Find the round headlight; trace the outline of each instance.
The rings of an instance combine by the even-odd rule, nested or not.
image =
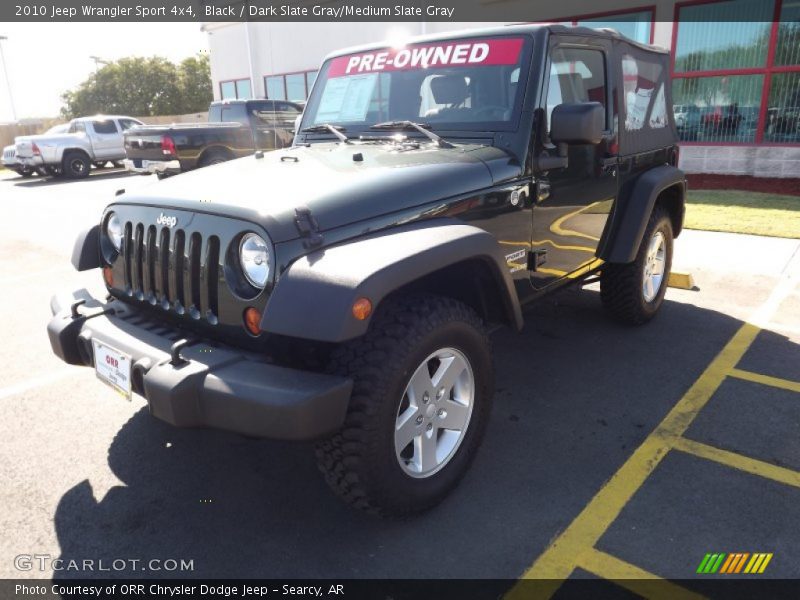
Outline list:
[[[112,212],[109,216],[106,222],[106,233],[108,237],[117,251],[121,251],[123,235],[123,226],[118,216]]]
[[[270,268],[269,261],[269,250],[266,241],[258,235],[253,233],[248,233],[241,239],[239,250],[240,263],[244,274],[250,284],[259,289],[263,289],[266,285],[269,275]]]

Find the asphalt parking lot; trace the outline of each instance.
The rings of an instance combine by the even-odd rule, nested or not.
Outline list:
[[[46,334],[50,295],[59,290],[99,285],[98,273],[74,273],[68,259],[76,232],[95,221],[116,190],[157,184],[156,179],[109,171],[75,182],[0,177],[0,308],[4,317],[0,350],[0,402],[4,409],[0,437],[0,531],[0,577],[52,578],[53,569],[18,571],[13,557],[32,553],[63,559],[192,559],[191,577],[338,578],[542,578],[551,580],[548,595],[566,579],[597,577],[616,581],[615,590],[645,594],[648,577],[675,579],[671,593],[702,596],[704,579],[727,575],[695,573],[706,554],[746,554],[738,577],[800,577],[800,241],[688,231],[676,241],[676,268],[693,274],[699,291],[670,289],[661,315],[649,325],[635,329],[618,326],[603,316],[596,287],[569,290],[529,310],[522,334],[502,330],[494,336],[497,377],[496,402],[484,446],[462,485],[438,509],[408,522],[387,522],[366,517],[342,505],[326,488],[307,445],[248,440],[219,432],[178,430],[150,418],[143,399],[124,402],[84,368],[67,367],[51,354]],[[745,575],[751,554],[773,554],[762,575]],[[169,576],[178,573],[122,571],[119,575]],[[93,576],[89,573],[60,571],[56,577]]]

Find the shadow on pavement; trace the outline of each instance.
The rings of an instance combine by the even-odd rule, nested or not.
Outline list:
[[[26,188],[37,188],[60,184],[82,181],[84,182],[89,181],[113,179],[117,178],[128,177],[134,174],[122,169],[104,169],[100,171],[94,169],[86,179],[70,179],[63,177],[38,176],[30,179],[25,179],[13,180],[13,185]]]
[[[124,485],[111,489],[103,499],[95,499],[88,479],[66,492],[58,504],[54,522],[64,562],[88,558],[193,559],[193,573],[122,571],[112,575],[147,576],[314,578],[517,578],[573,518],[661,420],[740,326],[741,322],[718,312],[668,301],[657,319],[643,328],[621,327],[604,318],[596,292],[569,290],[529,311],[522,335],[503,330],[494,336],[497,390],[493,412],[484,446],[460,487],[436,509],[406,523],[376,520],[345,507],[329,492],[315,466],[311,445],[248,440],[219,432],[175,429],[150,417],[145,408],[136,413],[119,432],[108,450],[109,466]],[[109,575],[62,571],[56,578]],[[784,338],[777,352],[799,349]]]

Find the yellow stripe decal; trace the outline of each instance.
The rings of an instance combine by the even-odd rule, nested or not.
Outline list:
[[[750,560],[744,570],[744,573],[750,573],[754,566],[755,565],[756,565],[759,558],[762,555],[758,553],[754,553],[756,554],[753,554]]]
[[[771,560],[773,556],[773,553],[768,553],[765,557],[758,571],[759,574],[763,573]]]

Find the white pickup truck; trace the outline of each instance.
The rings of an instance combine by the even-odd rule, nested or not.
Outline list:
[[[125,158],[125,151],[123,143],[123,132],[131,127],[144,124],[136,119],[126,116],[116,116],[99,115],[91,117],[82,117],[70,121],[66,134],[23,136],[15,138],[16,160],[22,167],[55,176],[63,175],[69,178],[83,178],[88,176],[92,165],[101,166],[109,161],[118,162]]]

